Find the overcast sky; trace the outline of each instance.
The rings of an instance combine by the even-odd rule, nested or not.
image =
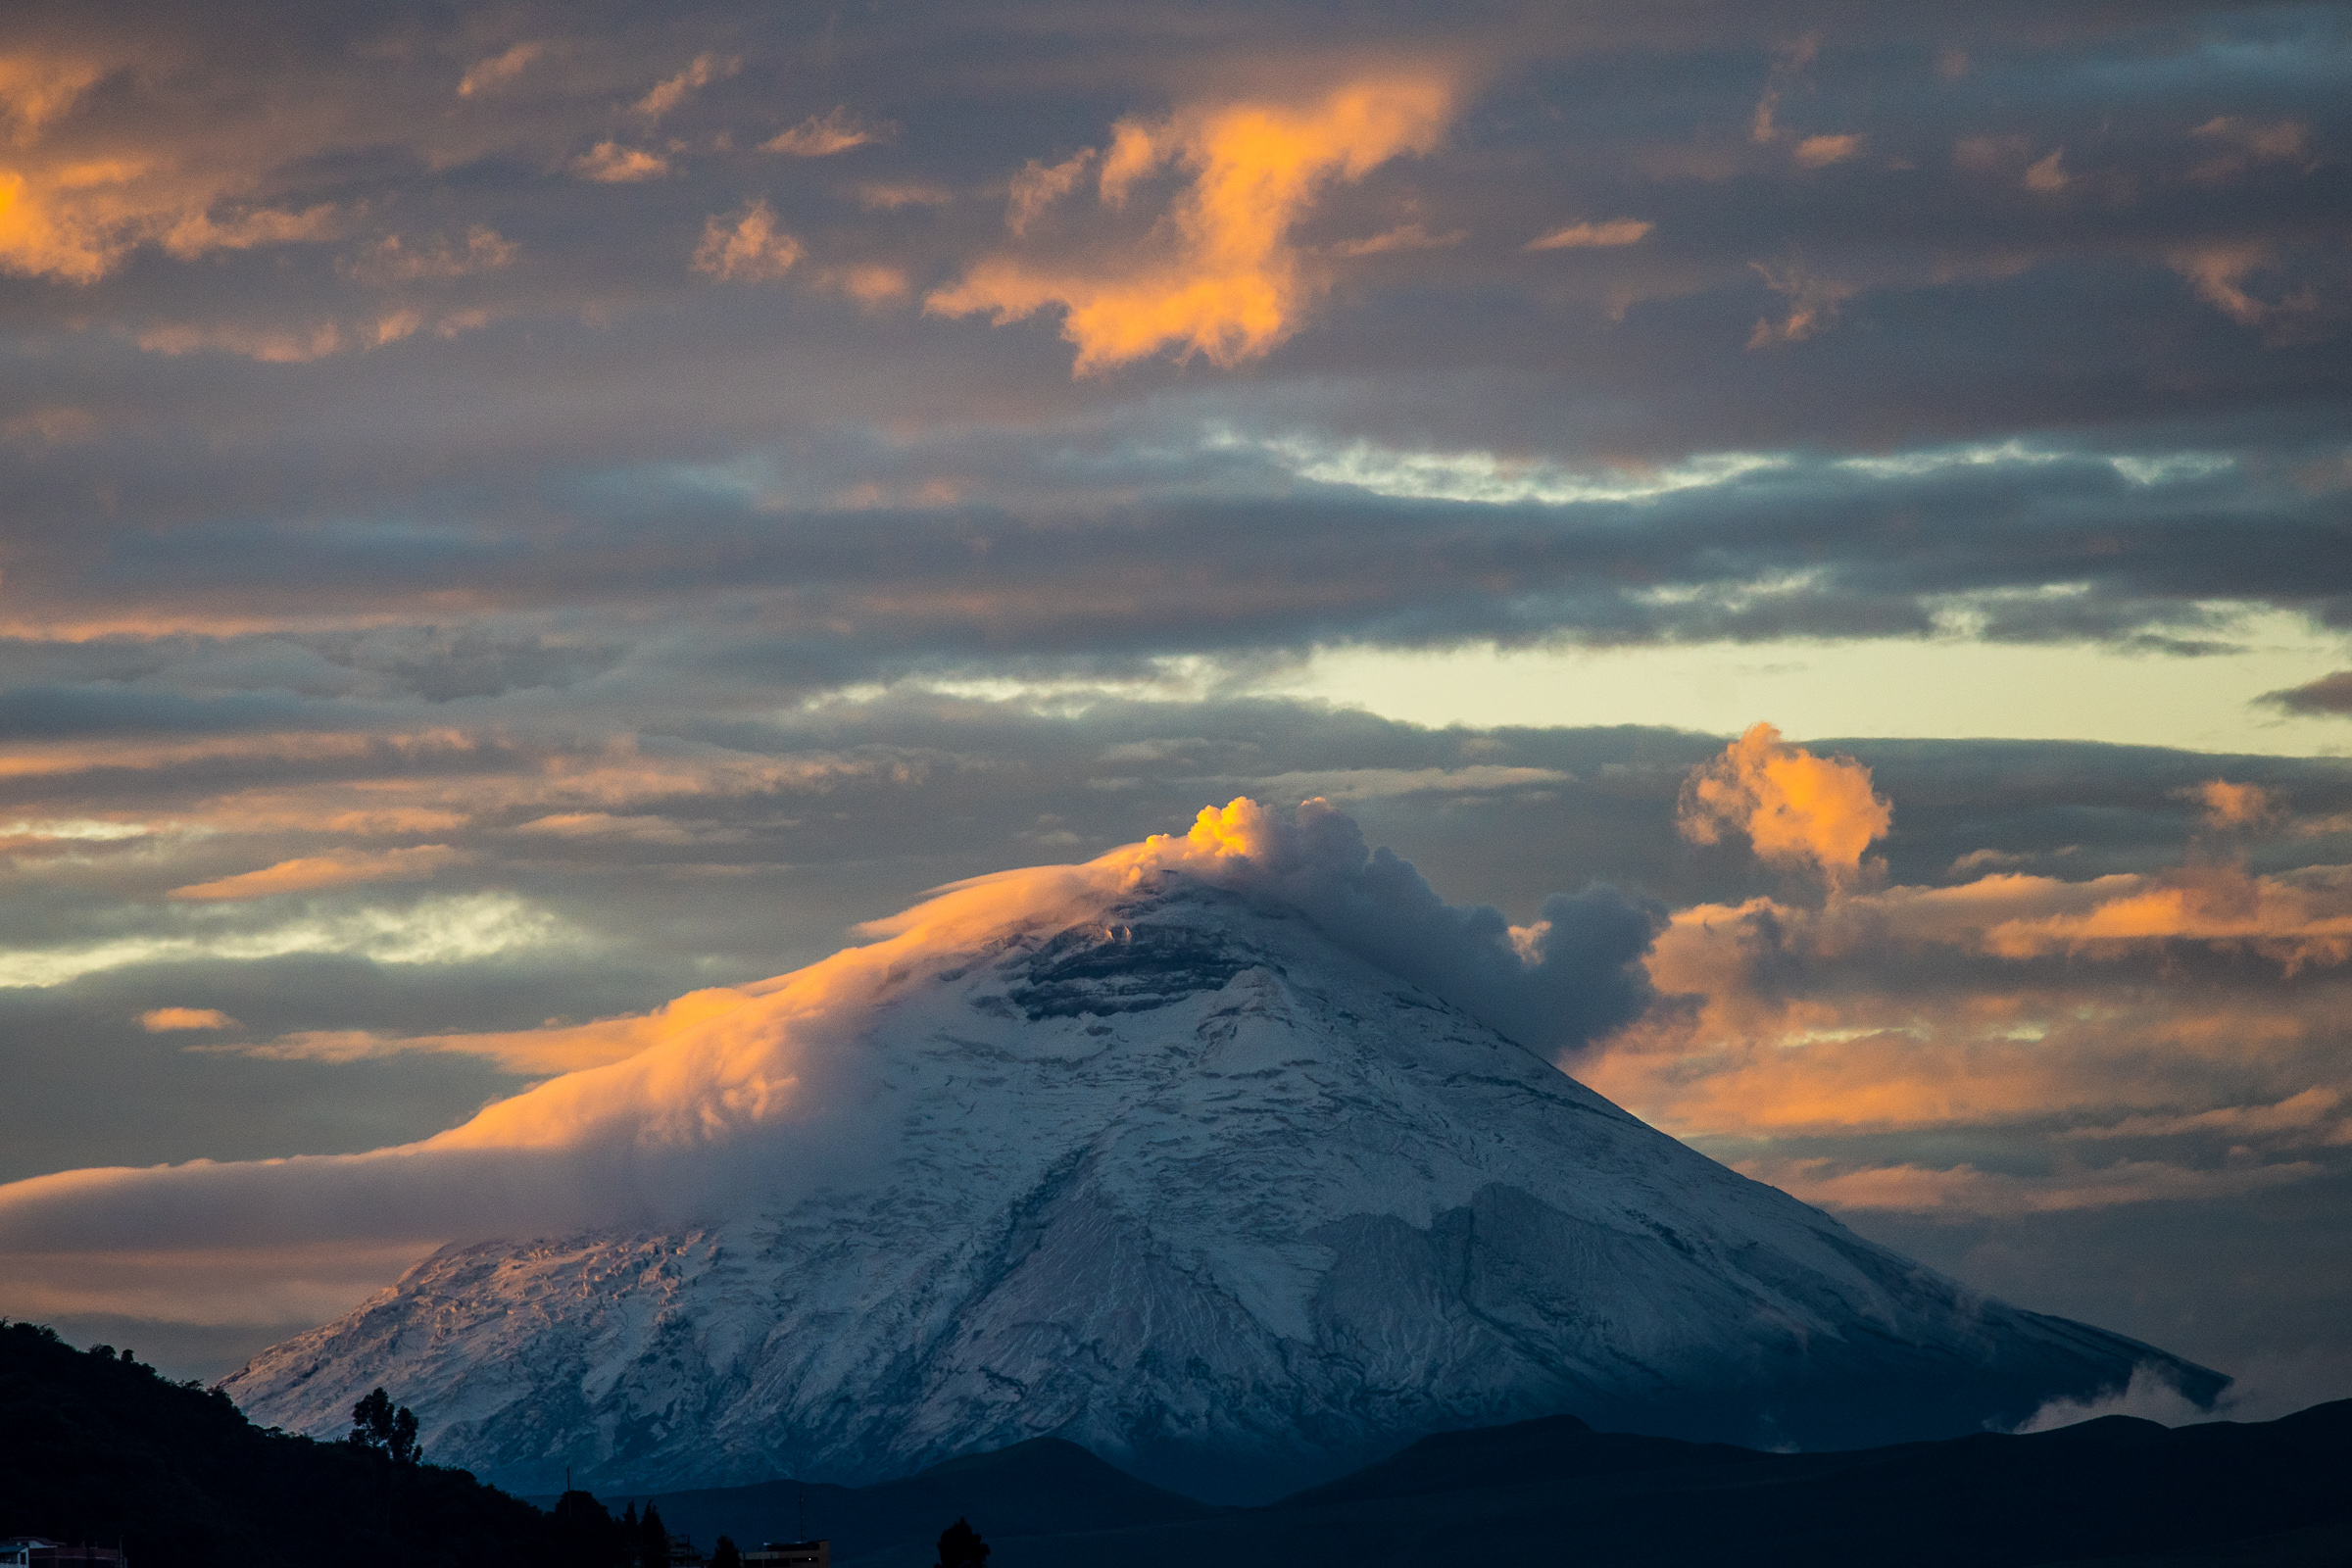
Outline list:
[[[0,1182],[90,1167],[358,1152],[423,1138],[534,1082],[632,1048],[636,1014],[812,961],[943,881],[1102,853],[1233,798],[1332,800],[1451,900],[1523,921],[1597,878],[1654,916],[1645,1008],[1561,1064],[1658,1125],[1986,1290],[2123,1329],[2293,1397],[2352,1392],[2352,46],[2340,6],[1795,3],[1648,5],[74,6],[10,22],[0,75]],[[0,1270],[0,1305],[203,1373],[353,1303],[417,1254],[408,1242],[168,1255],[98,1230]]]

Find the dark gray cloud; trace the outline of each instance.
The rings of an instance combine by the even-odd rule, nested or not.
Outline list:
[[[2338,671],[2296,687],[2265,694],[2259,701],[2285,711],[2296,713],[2352,713],[2352,671]]]
[[[282,633],[279,653],[222,680],[364,698],[402,683],[442,700],[569,684],[624,666],[739,661],[807,691],[916,668],[1040,657],[1073,669],[1105,658],[1289,650],[1342,644],[1756,642],[1954,634],[2006,643],[2107,643],[2190,654],[2238,645],[2241,612],[2263,607],[2352,624],[2352,572],[2339,493],[2309,494],[2234,459],[2168,472],[2159,459],[2051,447],[2015,454],[1950,450],[1857,473],[1854,459],[1788,459],[1734,478],[1636,498],[1499,503],[1378,493],[1336,477],[1348,453],[1313,457],[1321,482],[1227,460],[1261,495],[1163,496],[1088,506],[772,511],[755,497],[711,494],[698,477],[629,472],[532,505],[570,504],[563,521],[503,521],[524,499],[480,498],[468,529],[309,529],[193,521],[89,564],[28,564],[16,574],[27,599],[61,619],[435,617],[364,634]],[[451,626],[434,607],[469,598],[499,609]],[[120,641],[64,658],[130,658]],[[296,648],[342,670],[298,667]]]

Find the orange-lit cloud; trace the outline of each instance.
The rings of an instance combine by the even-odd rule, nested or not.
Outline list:
[[[0,1311],[35,1320],[52,1320],[88,1313],[109,1313],[180,1324],[282,1324],[290,1332],[338,1315],[357,1305],[428,1253],[432,1244],[329,1241],[286,1247],[177,1248],[166,1245],[126,1251],[95,1237],[36,1252],[13,1254],[0,1289]]]
[[[145,164],[105,164],[34,172],[0,170],[0,269],[84,284],[106,274],[135,246],[153,240],[177,259],[192,259],[216,251],[329,239],[340,233],[341,214],[329,205],[294,212],[263,208],[240,211],[220,210],[225,181],[193,179]]]
[[[735,74],[741,68],[741,58],[704,54],[696,57],[685,70],[661,81],[632,106],[632,112],[649,120],[659,120],[706,85]]]
[[[867,122],[851,113],[846,106],[839,106],[823,116],[812,117],[760,144],[760,150],[794,157],[808,158],[828,157],[865,145],[887,142],[895,137],[898,126],[889,122]]]
[[[2275,822],[2283,814],[2280,805],[2273,795],[2258,785],[2233,783],[2218,778],[2197,785],[2193,794],[2205,806],[2205,825],[2218,829],[2257,828]]]
[[[1843,303],[1859,291],[1852,285],[1838,279],[1823,277],[1795,266],[1780,272],[1757,262],[1750,265],[1764,279],[1768,287],[1788,298],[1787,315],[1777,322],[1767,318],[1757,319],[1745,346],[1752,351],[1778,344],[1805,341],[1834,323]]]
[[[132,249],[153,242],[181,260],[220,251],[328,239],[340,233],[344,216],[330,204],[284,210],[252,198],[260,165],[250,152],[156,140],[128,130],[77,130],[63,143],[55,139],[68,111],[109,70],[128,62],[27,55],[0,56],[0,129],[7,145],[0,157],[0,270],[86,285],[114,270]]]
[[[343,844],[318,871],[337,877],[358,868],[424,870],[423,858],[379,862],[355,840],[443,840],[467,828],[524,835],[516,847],[538,856],[562,844],[627,843],[680,847],[740,843],[744,829],[709,819],[693,801],[737,801],[754,796],[821,794],[853,781],[887,780],[919,788],[934,765],[928,759],[889,753],[765,757],[700,748],[651,754],[630,743],[551,753],[452,729],[389,735],[271,735],[162,745],[140,742],[55,744],[0,751],[0,778],[11,780],[24,817],[0,823],[0,844],[19,866],[102,856],[135,858],[199,888],[217,868],[219,836],[319,835]],[[290,761],[312,777],[299,784],[243,785],[193,792],[163,818],[122,822],[70,814],[93,774],[157,773],[210,766],[270,772]],[[224,894],[285,891],[267,877],[230,880]],[[246,865],[283,857],[255,854]],[[188,859],[203,854],[201,877]]]
[[[2242,326],[2260,326],[2276,316],[2316,310],[2316,299],[2304,294],[2291,295],[2276,302],[2256,297],[2247,286],[2256,273],[2274,265],[2277,253],[2269,242],[2257,240],[2208,244],[2175,251],[2167,258],[2174,270],[2190,283],[2196,295]]]
[[[163,249],[176,257],[190,259],[218,250],[244,250],[266,245],[319,241],[339,236],[342,217],[332,205],[318,205],[300,212],[262,210],[235,215],[223,221],[203,211],[186,214],[161,234]]]
[[[1331,254],[1351,258],[1385,254],[1448,248],[1458,244],[1468,237],[1468,230],[1455,230],[1433,235],[1422,222],[1410,222],[1364,238],[1341,242],[1330,247]]]
[[[1009,181],[1005,225],[1018,236],[1050,206],[1073,191],[1097,155],[1090,148],[1056,165],[1047,166],[1032,158]]]
[[[423,281],[442,281],[510,266],[519,253],[519,247],[485,224],[469,228],[462,246],[441,235],[415,242],[394,234],[386,235],[359,255],[340,264],[337,270],[356,282],[379,287]]]
[[[180,901],[211,902],[244,900],[349,885],[428,877],[460,858],[459,852],[440,844],[381,852],[349,852],[291,859],[250,872],[172,889],[168,897]]]
[[[1966,1163],[1945,1170],[1905,1164],[1836,1171],[1834,1160],[1816,1159],[1741,1161],[1734,1167],[1816,1204],[1836,1210],[1875,1210],[2000,1216],[2112,1206],[2123,1203],[2236,1197],[2324,1175],[2324,1167],[2302,1160],[2236,1169],[2192,1168],[2152,1161],[2125,1161],[2100,1169],[2034,1177],[1984,1171]]]
[[[1173,171],[1182,183],[1143,240],[1087,256],[993,257],[973,265],[960,281],[930,294],[924,309],[942,316],[988,315],[1002,324],[1056,307],[1064,313],[1063,335],[1078,348],[1074,371],[1084,375],[1170,348],[1229,368],[1262,356],[1292,334],[1320,286],[1290,233],[1330,183],[1359,179],[1389,159],[1433,148],[1452,115],[1455,88],[1447,76],[1400,74],[1356,81],[1302,105],[1250,102],[1185,109],[1162,121],[1122,120],[1100,163],[1100,209],[1117,213],[1149,180]],[[1028,186],[1017,185],[1008,220],[1016,230],[1031,222],[1048,187],[1033,175]]]
[[[1798,78],[1819,55],[1820,39],[1817,33],[1808,33],[1780,45],[1774,50],[1767,86],[1759,98],[1751,115],[1750,139],[1757,144],[1769,144],[1786,138],[1788,132],[1778,125],[1776,118],[1784,83]]]
[[[2311,132],[2309,125],[2297,120],[2259,123],[2236,117],[2217,117],[2195,127],[2191,134],[2221,149],[2212,156],[2201,160],[2188,171],[2191,178],[2207,183],[2221,183],[2244,173],[2254,164],[2308,161]]]
[[[151,1033],[199,1030],[211,1031],[240,1027],[238,1021],[220,1009],[169,1006],[150,1009],[140,1014],[138,1021],[144,1030]]]
[[[89,440],[99,429],[98,417],[86,409],[66,405],[35,409],[0,420],[0,438],[14,442],[51,446],[70,445]]]
[[[2310,1177],[2318,1167],[2257,1154],[2352,1143],[2352,1076],[2342,1067],[2352,1024],[2352,867],[2317,866],[2258,877],[2237,866],[2205,863],[2079,881],[1998,872],[1954,887],[1855,887],[1863,852],[1891,816],[1858,765],[1810,757],[1761,725],[1690,776],[1682,802],[1684,829],[1704,842],[1729,826],[1747,832],[1767,858],[1823,867],[1834,896],[1818,908],[1761,899],[1680,909],[1646,954],[1648,976],[1666,1002],[1571,1064],[1593,1087],[1678,1136],[1762,1142],[1822,1139],[2047,1127],[2043,1147],[2106,1147],[2121,1139],[2202,1139],[2241,1146],[2227,1166],[2134,1158],[2041,1176],[1861,1157],[1754,1155],[1741,1168],[1831,1207],[2003,1214],[2237,1195]],[[2150,985],[2126,959],[2249,955],[2277,965],[2275,974],[2201,996]],[[2228,825],[2273,820],[2278,806],[2261,791],[2215,779],[2189,793]],[[2092,961],[2053,973],[2049,957]]]
[[[2352,1075],[2344,1067],[2352,1029],[2352,868],[2318,868],[2258,880],[2235,868],[2189,866],[2159,876],[2107,876],[2082,882],[2000,874],[1957,887],[1847,892],[1813,909],[1763,899],[1679,910],[1645,960],[1665,1004],[1570,1064],[1584,1081],[1677,1136],[1765,1145],[1806,1139],[1803,1155],[1752,1154],[1741,1168],[1831,1207],[1998,1214],[2230,1196],[2310,1176],[2315,1168],[2278,1154],[2352,1143]],[[2230,1160],[2171,1163],[2139,1157],[2036,1177],[1820,1152],[1824,1141],[1926,1132],[2026,1138],[2047,1151],[2090,1152],[2126,1140],[2185,1139],[2187,1150],[2230,1144]],[[2206,991],[2147,983],[2146,971],[2111,962],[2182,951],[2261,955],[2278,970]],[[2026,967],[2054,955],[2099,960],[2095,967]]]
[[[524,41],[515,44],[498,55],[481,61],[466,71],[456,89],[461,97],[470,97],[507,84],[518,77],[529,66],[546,52],[546,45],[539,41]]]
[[[904,270],[884,264],[863,264],[823,270],[816,278],[819,287],[847,296],[868,310],[875,310],[906,299],[911,292],[911,283]]]
[[[2053,194],[2067,188],[2072,182],[2072,177],[2063,167],[2064,148],[2058,148],[2029,166],[2023,179],[2024,188],[2041,194]]]
[[[363,758],[370,748],[364,736],[302,734],[298,733],[179,742],[120,741],[12,748],[0,754],[0,778],[70,780],[74,775],[100,768],[164,769],[201,760],[234,759],[253,760],[273,759]]]
[[[1860,156],[1866,139],[1862,133],[1822,133],[1799,136],[1777,122],[1785,85],[1801,79],[1818,55],[1821,43],[1817,34],[1809,33],[1775,49],[1768,83],[1750,115],[1749,140],[1760,146],[1786,145],[1797,167],[1810,170],[1828,167]]]
[[[1619,219],[1599,222],[1582,221],[1556,229],[1528,242],[1524,248],[1529,251],[1581,248],[1613,248],[1636,244],[1653,230],[1654,224],[1646,220]]]
[[[572,160],[570,168],[582,178],[601,183],[630,183],[663,177],[670,172],[671,167],[667,157],[645,149],[624,147],[614,141],[607,140],[596,144],[589,152]]]
[[[1956,167],[1975,172],[1989,173],[2022,168],[2034,161],[2033,144],[2027,137],[2014,135],[1975,135],[1958,138],[1954,144],[1953,160]]]
[[[1860,156],[1864,138],[1856,133],[1810,135],[1797,142],[1792,155],[1801,167],[1810,169],[1823,168]]]
[[[2078,1127],[2113,1126],[2129,1117],[2190,1114],[2225,1105],[2269,1104],[2310,1089],[2318,1076],[2346,1079],[2338,1056],[2348,1031],[2337,1016],[2352,991],[2339,977],[2275,997],[2234,990],[2190,1004],[2129,975],[2003,973],[1999,964],[1958,969],[1939,952],[1896,934],[1842,956],[1812,942],[1804,911],[1774,906],[1678,916],[1648,960],[1653,982],[1673,1000],[1574,1064],[1579,1077],[1680,1137],[1753,1139],[2014,1127],[2052,1120]],[[1950,971],[1947,980],[1903,978],[1905,968]]]
[[[719,280],[767,281],[782,277],[805,257],[806,247],[800,240],[779,228],[765,199],[755,199],[738,213],[727,218],[710,217],[691,262],[693,270]]]
[[[174,358],[208,350],[228,352],[269,364],[307,364],[332,355],[353,344],[340,322],[328,321],[305,325],[252,325],[230,322],[205,324],[167,323],[142,330],[134,340],[142,350]]]
[[[956,200],[955,192],[938,184],[916,181],[870,182],[857,186],[854,194],[859,206],[868,212],[890,212],[911,207],[936,207],[950,205]]]
[[[30,140],[45,123],[68,110],[102,74],[97,65],[84,60],[24,55],[0,55],[0,125],[11,140],[21,144]]]
[[[2315,867],[2286,875],[2254,877],[2235,866],[2188,866],[2161,877],[2104,877],[2099,883],[2123,885],[2091,907],[2003,920],[1983,933],[1984,951],[2018,959],[2060,952],[2098,957],[2114,957],[2153,943],[2184,941],[2251,950],[2278,963],[2290,974],[2307,964],[2335,965],[2352,958],[2352,867]]]
[[[1693,770],[1684,787],[1677,817],[1678,830],[1693,842],[1715,844],[1727,827],[1745,833],[1759,858],[1778,865],[1815,868],[1834,889],[1850,885],[1860,873],[1862,854],[1892,825],[1892,806],[1873,790],[1869,769],[1848,758],[1821,758],[1783,741],[1776,727],[1761,722],[1751,727],[1717,759]]]
[[[1872,893],[1849,893],[1823,909],[1810,911],[1757,900],[1737,907],[1706,904],[1677,912],[1674,925],[1657,949],[1663,962],[1677,931],[1713,940],[1749,916],[1766,915],[1781,939],[1818,956],[1844,958],[1886,944],[1946,947],[1977,956],[2018,960],[2060,953],[2113,959],[2179,941],[2258,953],[2290,973],[2309,965],[2329,966],[2352,959],[2352,866],[2317,866],[2258,877],[2231,865],[2194,864],[2160,873],[2108,875],[2077,883],[2041,876],[1997,874],[1952,888],[1894,887]]]
[[[624,1060],[690,1030],[697,1029],[753,1002],[757,992],[733,988],[713,988],[682,995],[651,1012],[594,1020],[583,1024],[552,1023],[528,1030],[394,1037],[367,1031],[306,1031],[246,1045],[196,1047],[197,1051],[269,1059],[343,1062],[415,1053],[480,1056],[512,1074],[534,1076],[572,1072]]]
[[[862,928],[870,942],[766,982],[686,995],[654,1014],[501,1034],[387,1038],[354,1032],[290,1035],[258,1048],[279,1055],[351,1056],[405,1049],[480,1054],[518,1071],[574,1068],[481,1111],[464,1125],[420,1143],[357,1154],[133,1170],[74,1170],[0,1186],[0,1252],[20,1255],[100,1248],[121,1254],[175,1248],[281,1246],[451,1237],[611,1221],[617,1214],[697,1201],[713,1179],[731,1179],[730,1150],[756,1160],[763,1184],[822,1179],[827,1160],[870,1157],[874,1013],[943,953],[1096,913],[1170,870],[1278,899],[1364,869],[1369,857],[1354,824],[1320,801],[1283,811],[1242,798],[1201,811],[1187,831],[1121,847],[1083,864],[1029,867],[954,885],[896,917]],[[1401,918],[1427,917],[1426,890],[1384,879],[1359,883]],[[1444,910],[1426,930],[1461,933]]]
[[[617,814],[601,811],[552,813],[523,823],[514,831],[572,841],[616,841],[676,846],[737,842],[744,837],[742,829],[719,827],[695,828],[659,814]]]
[[[2113,1123],[2069,1129],[2068,1138],[2082,1140],[2173,1138],[2185,1135],[2216,1134],[2234,1140],[2311,1146],[2352,1144],[2352,1114],[2346,1114],[2352,1093],[2340,1087],[2317,1086],[2268,1104],[2229,1105],[2192,1113],[2133,1115]]]
[[[76,224],[54,212],[21,172],[0,172],[0,263],[13,271],[33,275],[49,274],[76,282],[89,282],[106,271],[114,257],[90,225]]]

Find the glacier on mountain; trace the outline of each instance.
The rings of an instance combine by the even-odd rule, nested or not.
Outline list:
[[[1599,898],[1537,930],[1485,929],[1382,870],[1329,807],[1276,814],[1238,802],[1183,839],[1154,839],[1088,864],[982,878],[887,924],[877,942],[743,993],[629,1061],[558,1080],[492,1110],[456,1147],[564,1147],[583,1182],[700,1160],[692,1214],[450,1245],[343,1319],[272,1348],[223,1385],[256,1420],[329,1436],[376,1384],[418,1412],[429,1455],[512,1488],[680,1489],[792,1476],[862,1483],[1043,1434],[1066,1437],[1146,1477],[1212,1499],[1261,1499],[1367,1461],[1428,1431],[1572,1411],[1598,1427],[1802,1446],[1853,1446],[2016,1423],[2045,1399],[2117,1386],[2143,1364],[2203,1398],[2225,1380],[2122,1337],[1981,1297],[1648,1127],[1576,1082],[1494,1020],[1543,1017],[1545,987],[1582,997],[1581,1030],[1632,1005],[1644,917]],[[1524,971],[1505,985],[1467,985],[1492,950]],[[618,1127],[611,1156],[580,1155],[582,1129]]]

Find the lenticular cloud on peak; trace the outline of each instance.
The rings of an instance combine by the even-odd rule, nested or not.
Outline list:
[[[1043,1434],[1063,1435],[1152,1478],[1218,1498],[1261,1497],[1349,1467],[1427,1431],[1570,1410],[1603,1426],[1781,1444],[1847,1445],[1973,1430],[2123,1384],[2141,1367],[2208,1400],[2224,1380],[2132,1341],[1977,1296],[1647,1127],[1563,1074],[1530,1045],[1554,1050],[1629,1017],[1655,915],[1604,887],[1551,901],[1541,929],[1444,905],[1405,861],[1366,851],[1353,822],[1321,801],[1283,812],[1243,801],[1084,865],[1014,871],[958,885],[872,930],[872,944],[679,1014],[674,1031],[632,1059],[555,1080],[428,1144],[344,1163],[347,1170],[468,1168],[476,1211],[562,1174],[608,1211],[446,1247],[346,1318],[269,1350],[224,1385],[257,1419],[324,1434],[374,1385],[419,1411],[434,1455],[512,1487],[675,1488],[793,1475],[859,1482]]]

